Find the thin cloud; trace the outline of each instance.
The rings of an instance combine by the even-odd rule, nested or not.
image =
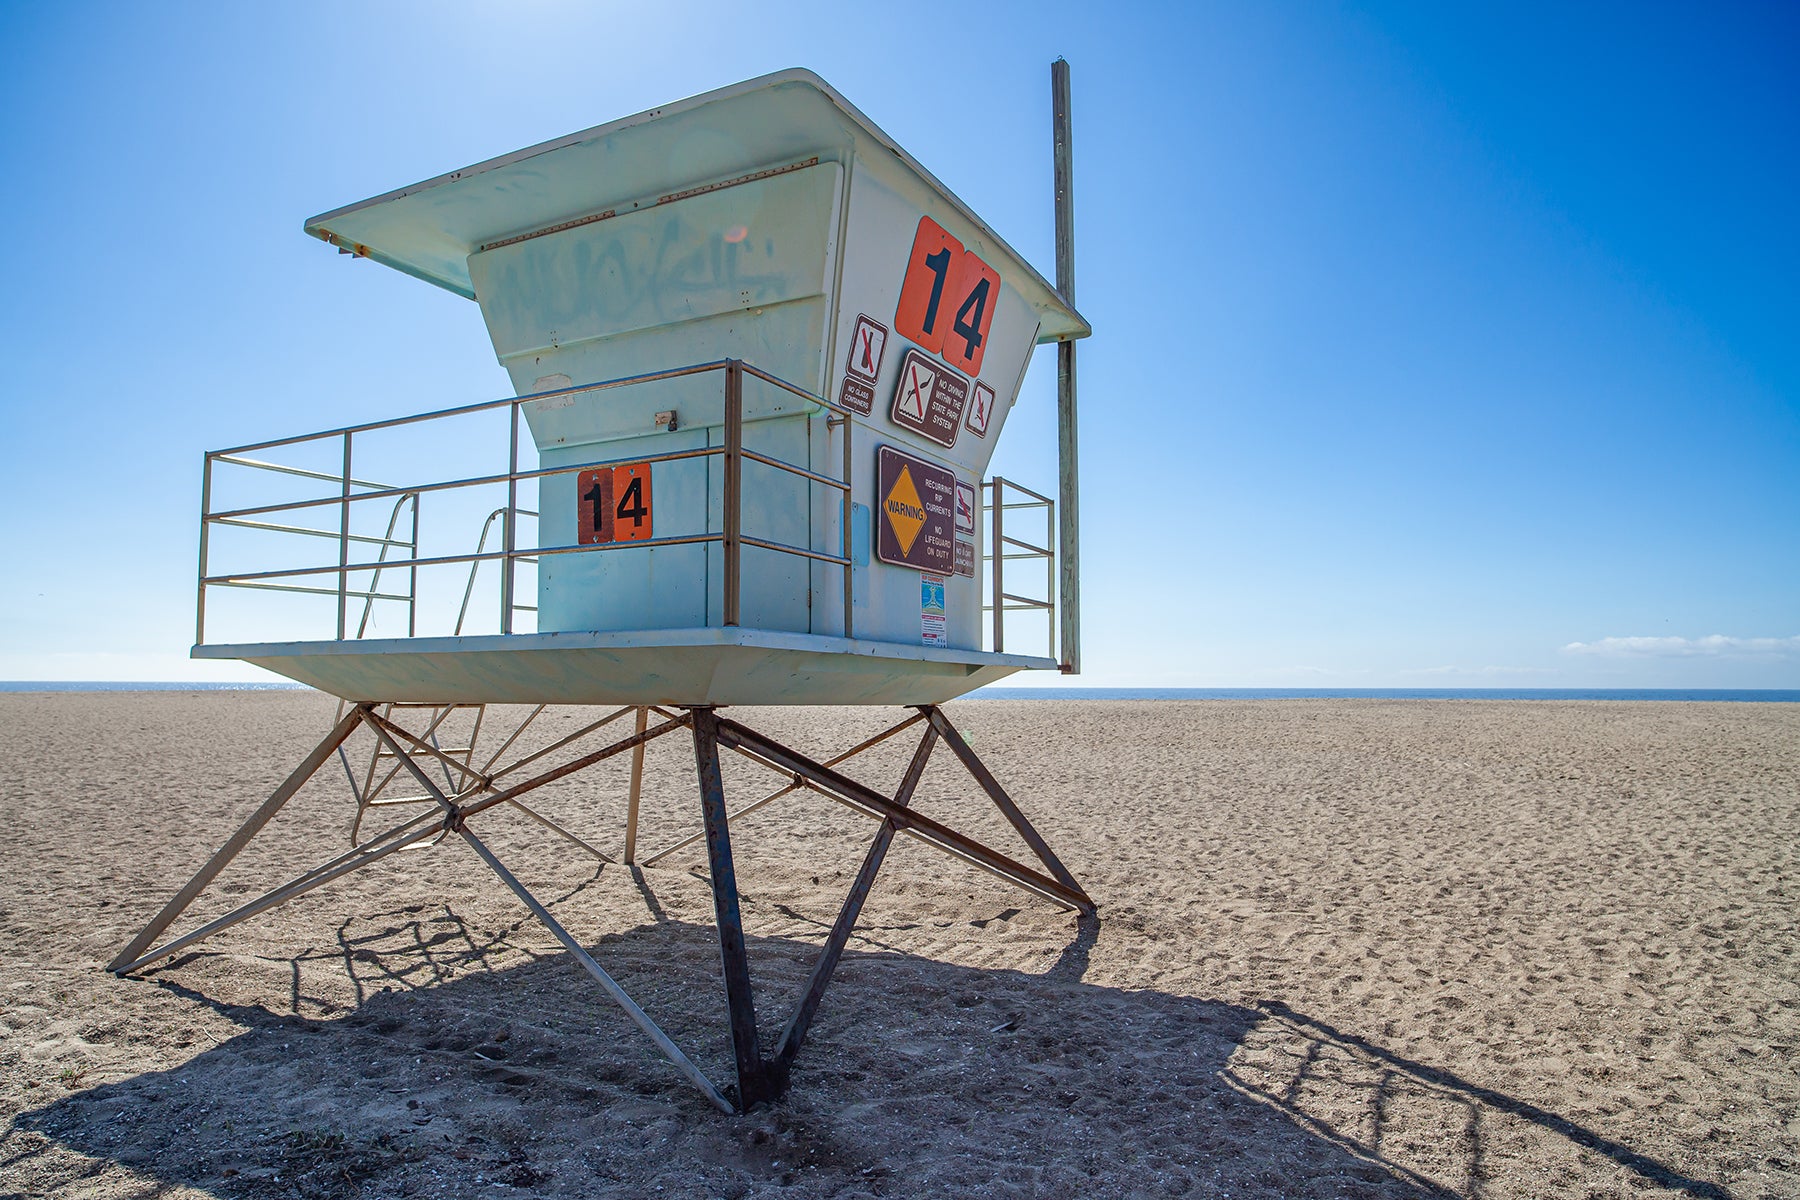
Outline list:
[[[1606,637],[1593,642],[1572,642],[1562,648],[1565,653],[1615,658],[1750,657],[1760,658],[1800,656],[1800,636],[1781,638],[1740,638],[1716,634],[1694,639],[1672,636]]]
[[[1295,676],[1312,678],[1319,677],[1343,677],[1366,676],[1371,672],[1366,668],[1354,668],[1338,669],[1308,665],[1296,665],[1272,669],[1271,674],[1275,676]]]
[[[1552,675],[1560,673],[1556,668],[1490,665],[1472,668],[1453,665],[1443,665],[1430,667],[1407,669],[1399,673],[1405,675],[1490,677],[1520,675]]]

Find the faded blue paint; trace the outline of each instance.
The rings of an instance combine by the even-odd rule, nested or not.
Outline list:
[[[623,543],[618,549],[541,557],[538,566],[538,630],[543,631],[689,628],[709,624],[706,587],[707,547],[703,545],[635,548]],[[709,458],[654,464],[651,481],[655,534],[662,536],[706,532],[709,521]],[[597,444],[551,447],[541,452],[542,465],[551,467],[707,446],[712,430],[699,428]],[[577,545],[577,473],[546,477],[540,483],[540,536],[545,547]]]
[[[729,339],[710,349],[697,344],[689,322],[755,311],[757,320],[735,322],[737,337],[755,339],[771,372],[788,376],[804,364],[791,353],[784,357],[759,334],[769,307],[826,296],[835,247],[835,221],[843,174],[836,163],[827,163],[695,196],[470,255],[470,271],[497,354],[509,367],[523,355],[562,352],[581,343],[681,325],[680,337],[689,362],[734,356]],[[610,358],[620,343],[613,340],[588,376],[606,378],[634,373],[637,368]],[[793,350],[818,349],[802,336]],[[735,356],[749,358],[750,344],[739,344]],[[516,380],[527,385],[543,371]]]
[[[852,506],[852,559],[855,567],[868,567],[870,560],[871,514],[868,506],[859,503]]]
[[[809,389],[821,388],[843,174],[836,163],[823,163],[472,254],[470,272],[497,353],[521,394],[542,389],[540,381],[558,375],[582,383],[649,373],[676,364],[738,357]],[[660,629],[723,623],[722,547],[679,546],[545,557],[538,570],[539,631]],[[724,374],[712,373],[528,404],[524,412],[545,468],[722,445]],[[751,547],[742,552],[741,622],[755,628],[810,632],[809,569],[803,559]],[[715,534],[723,527],[723,461],[712,458],[653,465],[654,528],[657,537]],[[753,462],[744,463],[742,533],[813,550],[806,481]],[[818,406],[752,377],[744,381],[744,446],[784,461],[811,467],[807,418]],[[561,475],[540,483],[540,529],[546,546],[575,545],[576,475]],[[656,432],[658,412],[675,412],[677,432]]]

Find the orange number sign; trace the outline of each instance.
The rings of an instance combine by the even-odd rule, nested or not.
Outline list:
[[[613,475],[610,467],[580,472],[577,479],[577,521],[578,543],[583,545],[604,544],[614,541],[613,504]]]
[[[896,331],[969,375],[978,375],[1000,288],[1000,275],[929,217],[921,217],[906,269],[895,318]]]
[[[615,539],[619,541],[634,541],[651,539],[653,532],[652,515],[651,464],[639,463],[620,466],[613,469],[613,479],[615,499],[614,518]]]
[[[579,472],[577,483],[577,521],[578,543],[584,545],[649,539],[653,536],[650,464],[638,463]]]

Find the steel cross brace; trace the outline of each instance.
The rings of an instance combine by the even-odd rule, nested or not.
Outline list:
[[[396,730],[411,740],[413,736],[375,715],[373,702],[358,704],[347,713],[269,797],[106,967],[121,976],[364,866],[416,842],[459,830],[465,820],[497,804],[510,803],[524,810],[516,797],[687,725],[687,717],[667,721],[505,789],[478,794],[493,787],[492,776],[447,798],[388,731]],[[368,724],[438,803],[438,809],[391,828],[187,934],[151,948],[156,941],[323,765],[361,724]]]
[[[874,790],[731,720],[719,719],[718,740],[783,773],[803,778],[816,790],[866,815],[892,820],[899,830],[1027,890],[1087,915],[1094,911],[1094,904],[954,728],[935,706],[920,706],[935,732],[946,741],[1051,873],[1050,877],[931,819],[910,811]]]
[[[508,803],[593,853],[591,846],[519,803],[518,796],[688,724],[685,716],[657,725],[500,792],[494,788],[493,777],[460,767],[473,784],[453,796],[445,795],[414,756],[416,750],[438,758],[435,748],[374,712],[373,703],[354,707],[275,792],[108,966],[122,976],[417,842],[455,832],[596,979],[673,1064],[717,1106],[729,1114],[736,1108],[466,825],[469,818],[497,804]],[[367,724],[384,747],[436,803],[438,809],[397,826],[204,925],[151,950],[147,949],[342,744],[358,724]]]
[[[956,730],[935,706],[921,706],[918,711],[929,723],[894,796],[890,798],[705,707],[690,707],[709,861],[733,1049],[737,1063],[739,1103],[745,1110],[760,1101],[777,1099],[786,1089],[791,1070],[896,831],[906,832],[1029,890],[1091,915],[1094,904]],[[734,748],[859,811],[878,816],[882,821],[772,1056],[762,1054],[731,851],[728,818],[719,765],[719,747]],[[942,738],[1052,874],[1048,877],[908,809],[936,742]]]
[[[916,716],[832,760],[837,763],[922,720],[928,723],[895,794],[890,798],[733,721],[721,719],[713,707],[692,707],[680,716],[650,706],[640,707],[637,733],[509,787],[498,788],[497,780],[549,751],[540,751],[495,772],[498,753],[479,771],[458,763],[464,787],[449,796],[432,781],[414,753],[441,759],[433,746],[376,713],[373,702],[355,706],[265,802],[107,967],[121,976],[417,842],[456,833],[600,984],[678,1070],[722,1110],[732,1114],[783,1095],[791,1070],[895,834],[902,831],[1032,892],[1090,914],[1094,904],[936,706],[921,706]],[[467,826],[468,819],[500,803],[514,806],[592,853],[598,851],[521,804],[517,797],[628,750],[637,756],[647,742],[684,726],[692,727],[731,1038],[738,1078],[735,1100],[715,1086]],[[719,759],[723,745],[795,779],[786,791],[803,785],[882,822],[772,1054],[761,1053]],[[361,724],[367,725],[438,809],[400,824],[200,927],[152,949],[147,949]],[[1050,872],[1047,876],[909,809],[912,796],[939,740],[947,744]],[[554,750],[632,710],[624,709],[555,744]],[[668,720],[646,728],[649,710]]]

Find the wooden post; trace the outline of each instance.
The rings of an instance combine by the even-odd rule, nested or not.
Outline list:
[[[1060,528],[1061,671],[1066,674],[1080,673],[1080,615],[1076,345],[1071,338],[1058,343],[1057,356]],[[1066,303],[1075,306],[1074,230],[1069,66],[1061,57],[1051,65],[1053,106],[1056,257],[1057,287]]]
[[[635,864],[635,848],[640,802],[644,754],[644,744],[641,740],[633,749],[629,786],[627,823],[623,856],[625,864]],[[641,736],[646,730],[649,711],[647,706],[639,705],[636,714],[636,733]]]

